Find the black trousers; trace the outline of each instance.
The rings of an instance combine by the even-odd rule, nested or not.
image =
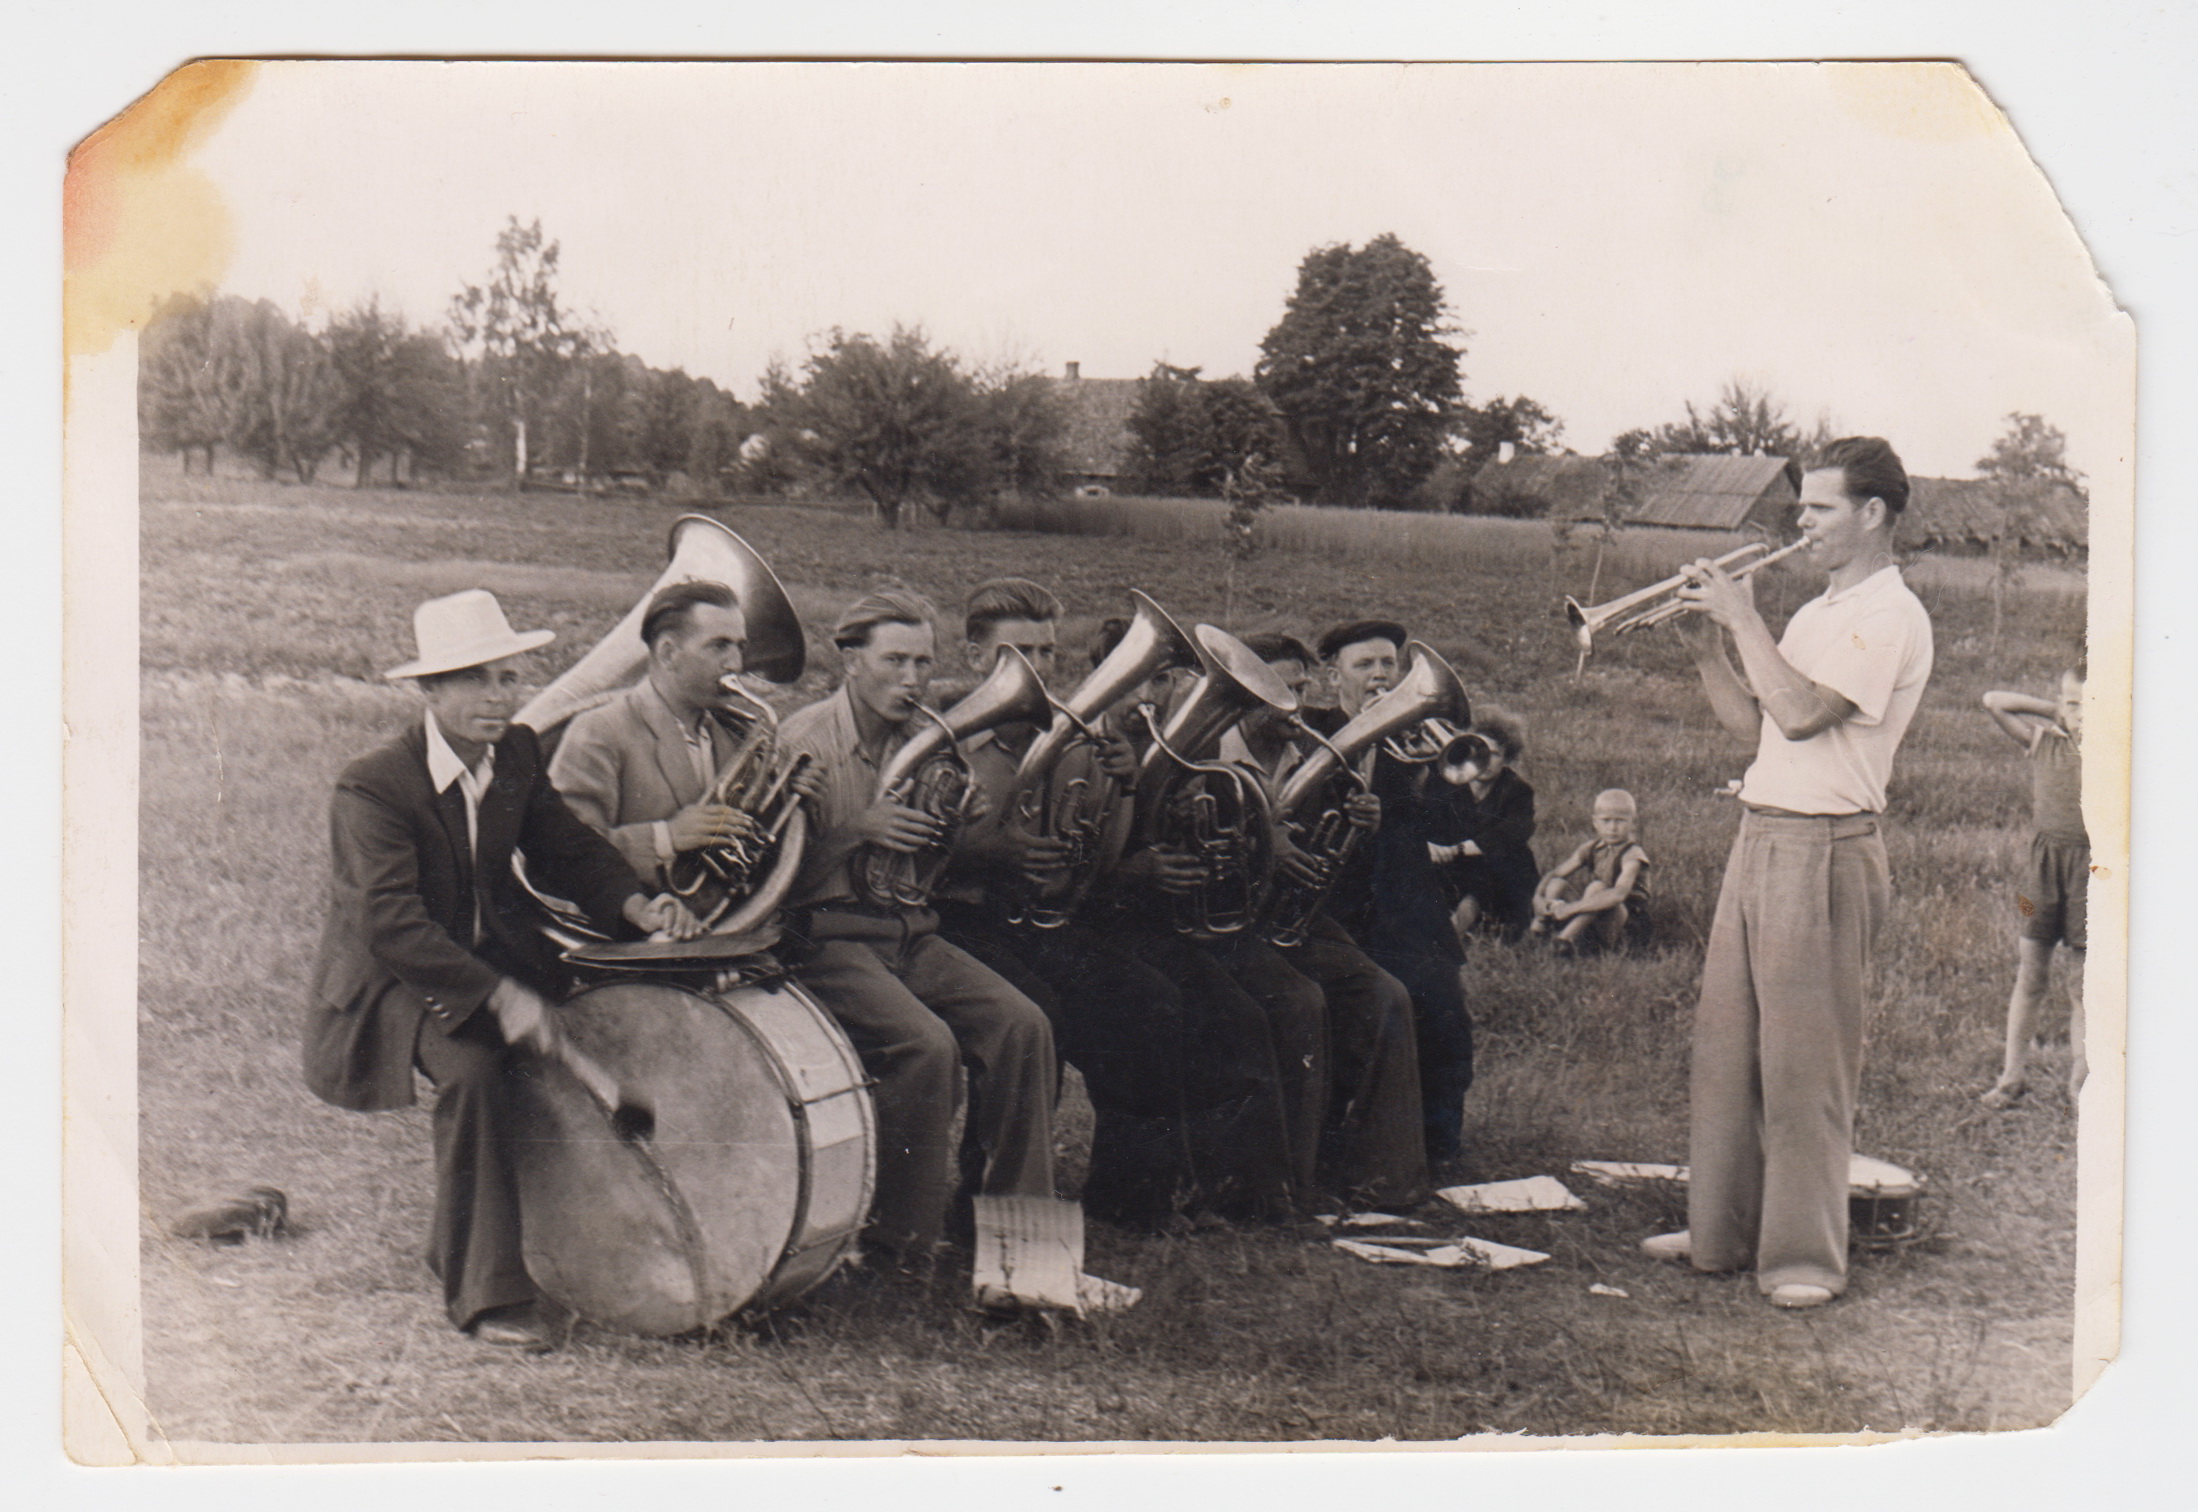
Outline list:
[[[1427,1159],[1434,1164],[1457,1159],[1462,1152],[1462,1117],[1464,1098],[1474,1078],[1474,1034],[1460,983],[1454,936],[1448,953],[1435,944],[1408,939],[1384,939],[1377,933],[1365,950],[1371,961],[1403,984],[1413,1002],[1422,1099],[1423,1131]]]
[[[1329,1100],[1321,1152],[1323,1183],[1356,1207],[1413,1206],[1428,1193],[1428,1165],[1423,1131],[1422,1094],[1412,998],[1401,981],[1374,963],[1335,920],[1324,913],[1314,918],[1303,944],[1282,951],[1290,965],[1322,990],[1327,1005]]]
[[[450,1321],[462,1331],[490,1309],[535,1301],[540,1296],[523,1260],[521,1217],[510,1136],[514,1084],[510,1053],[485,1005],[454,1031],[446,1032],[432,1016],[423,1016],[415,1045],[415,1062],[437,1087],[432,1120],[437,1185],[426,1261],[441,1281]]]

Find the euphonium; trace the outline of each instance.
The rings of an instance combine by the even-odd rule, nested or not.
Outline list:
[[[1280,947],[1302,943],[1307,925],[1325,904],[1362,832],[1350,823],[1345,805],[1349,797],[1372,790],[1357,764],[1376,745],[1391,746],[1403,737],[1426,738],[1429,725],[1453,732],[1444,744],[1485,741],[1478,735],[1457,735],[1454,722],[1470,720],[1469,701],[1461,680],[1445,660],[1424,643],[1412,641],[1405,647],[1411,663],[1397,685],[1371,701],[1332,737],[1324,738],[1301,721],[1298,727],[1316,743],[1313,751],[1289,776],[1274,802],[1275,815],[1316,874],[1311,881],[1278,871],[1262,909],[1264,937]]]
[[[784,589],[763,559],[737,535],[705,515],[678,518],[670,532],[667,567],[623,619],[577,662],[533,697],[514,717],[541,734],[548,751],[572,717],[609,701],[645,674],[649,654],[640,632],[650,602],[662,588],[687,580],[718,582],[732,590],[746,624],[744,659],[748,674],[781,685],[800,679],[807,652],[799,619]],[[770,919],[795,878],[807,837],[807,820],[790,788],[805,758],[787,759],[776,744],[774,712],[734,677],[720,685],[731,707],[721,720],[741,742],[710,794],[749,816],[752,833],[732,844],[676,857],[669,880],[714,934],[745,934]],[[528,887],[562,928],[549,931],[567,947],[597,936],[581,915]]]
[[[1293,715],[1298,707],[1295,695],[1248,647],[1214,626],[1201,624],[1194,631],[1202,667],[1201,675],[1163,725],[1148,706],[1143,710],[1154,740],[1141,763],[1137,790],[1140,830],[1147,843],[1188,852],[1201,863],[1205,878],[1198,889],[1175,898],[1175,929],[1200,938],[1230,936],[1253,926],[1274,862],[1271,810],[1258,774],[1235,763],[1212,759],[1222,735],[1247,715],[1263,707]]]
[[[1062,842],[1069,852],[1058,868],[1025,880],[1029,891],[1013,917],[1036,928],[1051,929],[1066,923],[1108,862],[1107,839],[1124,795],[1123,785],[1101,767],[1098,753],[1106,737],[1097,722],[1122,698],[1165,668],[1199,664],[1199,648],[1151,598],[1132,589],[1136,607],[1132,622],[1119,642],[1066,700],[1052,700],[1053,722],[1033,740],[1017,767],[1011,822],[1034,837]]]
[[[958,743],[995,726],[1042,719],[1051,708],[1040,676],[1020,651],[1003,645],[993,670],[976,688],[941,715],[919,704],[915,716],[929,723],[890,756],[881,771],[877,798],[921,811],[939,824],[939,835],[915,852],[900,852],[869,843],[850,858],[850,877],[859,895],[871,905],[925,907],[948,859],[971,798],[971,772]]]

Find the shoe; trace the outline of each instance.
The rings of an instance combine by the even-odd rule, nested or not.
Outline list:
[[[1640,1248],[1644,1253],[1661,1260],[1684,1263],[1691,1259],[1691,1242],[1690,1231],[1683,1230],[1651,1236],[1641,1241]]]
[[[1827,1287],[1803,1283],[1787,1283],[1780,1285],[1769,1293],[1768,1299],[1772,1306],[1788,1309],[1802,1309],[1822,1306],[1834,1300],[1835,1293]]]
[[[2028,1089],[2025,1084],[2018,1083],[2013,1085],[1998,1084],[1979,1096],[1978,1101],[1985,1107],[1994,1111],[2003,1111],[2013,1106],[2025,1097]]]
[[[470,1331],[477,1341],[498,1348],[533,1354],[548,1353],[556,1347],[556,1340],[535,1304],[527,1303],[489,1310],[475,1321]]]

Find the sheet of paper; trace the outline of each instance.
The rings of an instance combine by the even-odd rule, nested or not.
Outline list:
[[[1527,1178],[1440,1189],[1437,1194],[1462,1212],[1475,1213],[1585,1210],[1586,1204],[1554,1177],[1539,1175]]]
[[[1037,1196],[978,1196],[975,1200],[975,1254],[972,1283],[978,1304],[990,1307],[1055,1307],[1081,1313],[1079,1282],[1082,1273],[1083,1213],[1077,1204]]]

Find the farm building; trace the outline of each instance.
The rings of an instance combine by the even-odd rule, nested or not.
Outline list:
[[[1918,546],[1946,549],[1987,549],[2006,531],[2022,550],[2080,556],[2088,547],[2088,505],[2080,493],[2064,484],[2046,484],[2014,496],[2011,511],[2009,491],[1984,480],[1916,477],[1911,480],[1911,496],[1902,538]]]
[[[1079,490],[1104,489],[1113,492],[1123,471],[1129,444],[1128,421],[1136,405],[1140,379],[1085,379],[1081,375],[1079,362],[1068,362],[1063,377],[1054,381],[1067,421],[1064,451],[1069,484]]]
[[[1670,528],[1732,531],[1753,528],[1776,532],[1790,525],[1798,491],[1785,459],[1765,456],[1691,455],[1664,458],[1652,465],[1643,479],[1639,501],[1627,516],[1628,523]],[[1485,512],[1540,513],[1560,521],[1601,519],[1615,475],[1607,461],[1567,453],[1559,456],[1522,455],[1485,464],[1473,481],[1474,496]],[[1541,509],[1487,509],[1487,502],[1545,500]]]

